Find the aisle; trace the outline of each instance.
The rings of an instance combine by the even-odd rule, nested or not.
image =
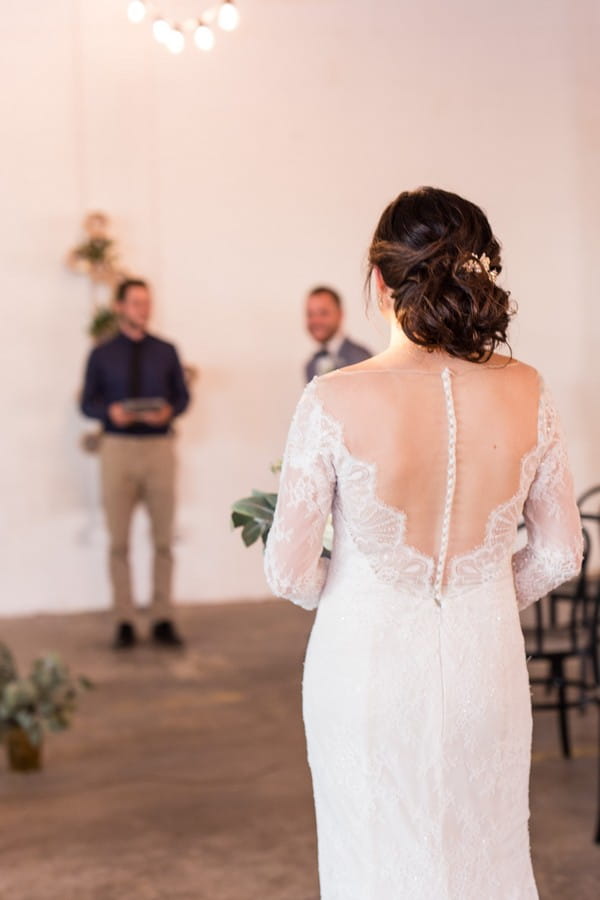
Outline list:
[[[6,772],[4,756],[0,755],[0,805],[2,809],[0,895],[15,900],[269,900],[317,900],[314,824],[300,713],[301,660],[312,617],[288,604],[272,603],[188,608],[182,611],[182,629],[189,640],[189,650],[175,654],[142,646],[129,655],[115,656],[102,643],[109,628],[104,616],[97,614],[0,621],[0,635],[27,661],[41,648],[61,650],[75,671],[84,671],[98,683],[98,689],[86,697],[74,731],[47,741],[47,769],[42,775],[18,776]],[[592,881],[599,864],[599,851],[590,843],[593,815],[594,761],[588,753],[593,741],[593,715],[573,719],[577,745],[587,755],[568,764],[558,758],[553,720],[539,720],[536,730],[533,799],[533,849],[542,900],[595,900]]]

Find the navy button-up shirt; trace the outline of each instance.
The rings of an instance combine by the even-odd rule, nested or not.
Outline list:
[[[189,394],[176,349],[172,344],[148,334],[138,341],[132,340],[120,332],[116,337],[96,347],[90,354],[87,365],[81,405],[81,410],[85,415],[102,421],[106,432],[125,435],[157,435],[170,433],[170,424],[158,427],[137,422],[124,428],[117,427],[108,417],[108,408],[111,404],[133,398],[162,398],[173,407],[175,416],[182,414],[189,402]]]

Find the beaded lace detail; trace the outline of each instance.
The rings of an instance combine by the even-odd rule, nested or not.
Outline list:
[[[453,400],[450,371],[446,368],[442,374],[442,380],[445,398],[446,411],[448,426],[448,461],[446,491],[439,556],[437,563],[434,590],[434,596],[437,604],[442,605],[442,587],[448,549],[452,506],[456,483],[456,417]]]
[[[438,558],[433,558],[406,543],[406,512],[382,502],[377,493],[377,465],[354,457],[345,445],[343,425],[326,411],[318,395],[316,379],[307,386],[292,421],[282,471],[280,496],[265,557],[265,574],[274,593],[308,608],[315,608],[327,577],[327,561],[321,558],[322,537],[326,519],[333,507],[335,521],[344,526],[380,581],[399,589],[429,591],[437,604],[441,604],[443,589],[492,581],[508,571],[512,561],[519,606],[524,607],[578,572],[581,555],[581,536],[565,447],[557,413],[545,389],[541,391],[538,415],[538,442],[521,458],[519,487],[514,495],[489,513],[483,543],[467,552],[447,559],[456,481],[456,454],[457,428],[450,372],[447,368],[441,375],[448,427],[448,459],[445,502]],[[518,520],[524,512],[530,538],[527,547],[512,558]]]

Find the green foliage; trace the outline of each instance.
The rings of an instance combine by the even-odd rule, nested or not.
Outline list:
[[[105,238],[91,238],[90,240],[76,248],[75,253],[77,257],[84,259],[93,264],[97,265],[106,261],[111,257],[111,249],[114,243],[111,239]]]
[[[89,326],[89,335],[98,341],[104,340],[113,336],[118,331],[118,319],[114,311],[108,307],[100,307],[97,310]]]
[[[242,499],[233,504],[231,518],[233,528],[241,528],[242,539],[246,546],[250,546],[260,539],[265,544],[272,524],[274,512],[277,500],[277,494],[253,490],[251,496]]]
[[[261,539],[265,545],[273,522],[273,517],[278,497],[277,493],[272,493],[254,490],[251,496],[239,500],[232,505],[231,522],[234,529],[241,528],[241,535],[245,546],[249,547]],[[322,556],[330,559],[333,540],[333,530],[329,521],[325,531]]]
[[[93,687],[87,678],[74,679],[65,664],[56,653],[48,653],[34,660],[28,677],[19,677],[12,654],[4,644],[0,643],[0,738],[12,727],[21,727],[27,734],[32,744],[38,745],[42,738],[44,728],[53,732],[62,731],[70,726],[75,709],[78,696],[81,691]]]
[[[0,643],[0,693],[7,683],[16,679],[17,675],[16,665],[13,657],[10,651],[5,645]]]

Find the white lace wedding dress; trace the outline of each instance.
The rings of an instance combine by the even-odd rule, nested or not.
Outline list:
[[[533,900],[537,895],[529,854],[528,809],[531,727],[530,694],[518,611],[579,571],[581,531],[557,415],[534,370],[519,363],[503,366],[450,361],[444,370],[428,370],[355,368],[316,379],[306,389],[292,422],[282,471],[279,502],[264,561],[271,590],[309,609],[319,606],[306,657],[304,680],[304,714],[317,817],[322,900]],[[323,529],[332,510],[335,535],[331,561],[320,558]],[[513,556],[518,519],[525,513],[529,544]]]

